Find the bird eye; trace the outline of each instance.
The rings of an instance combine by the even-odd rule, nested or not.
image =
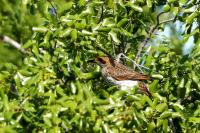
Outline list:
[[[107,62],[105,61],[101,58],[97,58],[99,59],[97,60],[103,64],[105,64]]]

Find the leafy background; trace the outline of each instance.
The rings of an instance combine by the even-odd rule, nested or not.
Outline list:
[[[0,64],[0,127],[2,132],[116,132],[195,132],[199,131],[200,125],[200,110],[199,101],[200,97],[199,66],[200,49],[199,42],[199,23],[200,19],[199,10],[199,0],[194,0],[190,1],[184,0],[146,0],[125,1],[119,0],[106,0],[108,1],[94,0],[89,1],[83,0],[76,1],[66,0],[59,0],[49,1],[44,0],[36,1],[30,0],[24,1],[20,0],[12,1],[1,0],[0,17],[1,22],[0,33],[1,37],[0,56],[1,63]],[[101,76],[100,69],[97,65],[88,63],[87,61],[108,52],[114,57],[120,53],[124,53],[127,57],[148,68],[144,69],[145,73],[154,76],[155,80],[147,83],[153,95],[152,99],[145,95],[136,93],[134,90],[128,93],[105,83]],[[22,53],[3,40],[3,36],[8,36],[17,42],[21,44],[26,53]],[[191,51],[185,53],[183,49],[186,44],[190,46]],[[131,62],[125,60],[124,63],[130,67],[133,67]],[[166,28],[171,29],[171,33],[167,36]],[[176,28],[181,25],[181,30]],[[188,42],[191,38],[194,40]]]

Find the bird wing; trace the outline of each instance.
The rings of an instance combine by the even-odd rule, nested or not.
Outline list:
[[[135,72],[127,68],[122,68],[122,66],[120,67],[115,67],[115,68],[114,72],[112,67],[108,67],[107,70],[108,75],[112,77],[117,80],[121,81],[122,80],[148,80],[152,79],[148,76],[137,72]],[[126,67],[125,65],[124,67]]]

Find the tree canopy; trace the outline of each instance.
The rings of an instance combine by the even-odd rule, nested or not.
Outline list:
[[[21,0],[11,1],[1,0],[0,16],[1,24],[0,32],[1,40],[0,44],[5,46],[0,48],[2,59],[0,66],[0,130],[6,132],[104,132],[108,133],[112,132],[116,133],[125,132],[196,132],[200,130],[200,84],[199,80],[200,76],[199,72],[200,52],[199,26],[200,20],[200,0],[129,0],[125,1],[121,0],[80,0],[76,1],[68,0],[29,0],[25,1]],[[152,76],[155,80],[147,82],[149,89],[153,96],[152,98],[138,93],[134,87],[129,93],[119,89],[115,86],[107,84],[101,76],[100,67],[94,64],[88,62],[88,60],[107,54],[115,57],[121,53],[125,54],[130,60],[122,60],[123,63],[139,72],[141,71],[131,63],[130,59],[141,65],[144,73]],[[22,47],[15,49],[10,47],[11,42],[4,39],[8,36],[19,43]],[[9,51],[19,51],[16,54],[6,57],[5,49]],[[12,56],[13,60],[8,60]]]

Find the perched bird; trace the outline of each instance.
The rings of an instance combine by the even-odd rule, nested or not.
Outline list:
[[[151,93],[149,91],[147,87],[143,81],[150,80],[151,80],[151,77],[148,76],[134,71],[126,66],[118,62],[112,58],[108,56],[101,56],[103,57],[98,57],[93,61],[96,63],[102,68],[102,74],[108,82],[112,83],[121,87],[122,90],[126,90],[135,87],[133,86],[138,86],[140,91],[147,95],[151,97]]]

